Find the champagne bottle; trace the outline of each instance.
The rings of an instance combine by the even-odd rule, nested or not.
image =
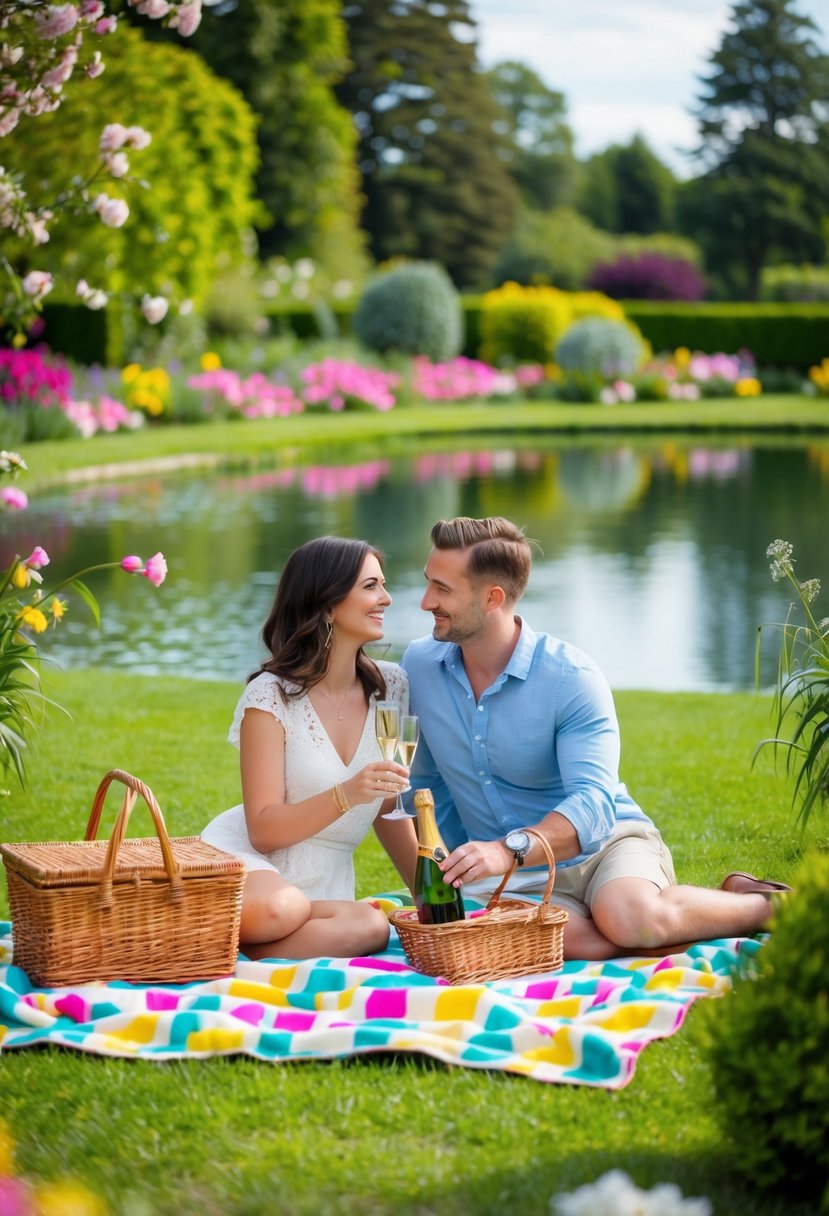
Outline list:
[[[446,882],[438,864],[447,857],[448,852],[440,836],[436,823],[434,801],[430,790],[422,789],[415,792],[414,802],[417,818],[418,851],[413,894],[419,922],[427,924],[442,924],[463,920],[465,916],[461,890]]]

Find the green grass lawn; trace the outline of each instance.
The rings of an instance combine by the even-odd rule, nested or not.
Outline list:
[[[419,1057],[375,1056],[326,1063],[268,1064],[241,1057],[153,1064],[39,1049],[0,1054],[1,1109],[17,1144],[17,1170],[36,1178],[79,1177],[120,1216],[253,1216],[258,1213],[422,1216],[513,1213],[546,1216],[551,1195],[593,1180],[611,1167],[623,1168],[644,1188],[670,1179],[688,1195],[709,1195],[717,1216],[809,1216],[793,1199],[758,1196],[739,1176],[729,1142],[717,1123],[697,1006],[678,1035],[645,1048],[630,1086],[617,1092],[544,1084],[514,1076],[449,1067]],[[210,816],[238,800],[237,754],[225,737],[239,689],[232,684],[92,671],[52,673],[49,691],[72,717],[51,713],[36,743],[28,792],[15,790],[2,802],[2,840],[81,838],[98,781],[111,767],[123,767],[151,785],[173,836],[197,833]],[[622,776],[672,844],[680,880],[714,885],[734,867],[788,879],[797,866],[801,844],[784,776],[766,753],[750,768],[755,743],[770,731],[770,699],[762,695],[624,693],[617,696],[623,739]],[[393,869],[372,839],[357,851],[358,896],[397,885]],[[131,834],[151,834],[139,800],[131,822]],[[769,1045],[757,1044],[759,1069]]]
[[[366,451],[373,455],[391,453],[403,443],[499,434],[567,436],[624,433],[651,435],[683,432],[716,435],[752,434],[757,439],[770,435],[829,435],[829,400],[795,395],[771,395],[746,399],[731,398],[677,403],[637,403],[608,407],[550,402],[400,407],[388,412],[311,413],[272,420],[208,422],[200,425],[147,427],[140,431],[29,445],[25,453],[31,471],[22,484],[27,490],[65,478],[123,474],[151,467],[159,471],[189,463],[194,466],[291,460],[301,453],[335,451],[340,458],[345,448],[354,459]]]

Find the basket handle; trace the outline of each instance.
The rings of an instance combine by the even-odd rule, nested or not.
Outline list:
[[[124,770],[112,769],[102,780],[96,792],[85,835],[87,841],[95,841],[108,789],[115,779],[126,786],[122,805],[112,830],[101,872],[100,902],[102,906],[110,906],[112,899],[112,886],[118,852],[125,837],[130,814],[139,793],[143,798],[151,814],[159,841],[164,864],[171,887],[170,894],[173,899],[181,898],[182,884],[180,868],[174,857],[171,844],[157,800],[148,786]]]
[[[549,869],[549,873],[542,900],[542,905],[549,905],[554,885],[556,864],[553,850],[546,838],[537,830],[525,828],[526,833],[539,841],[545,854]],[[514,858],[512,865],[491,897],[487,905],[487,912],[498,906],[500,896],[517,867],[517,863]]]

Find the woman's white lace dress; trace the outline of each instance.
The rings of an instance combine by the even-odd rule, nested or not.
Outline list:
[[[248,870],[275,870],[288,881],[301,889],[309,899],[353,900],[355,896],[354,850],[371,828],[383,800],[381,795],[370,803],[350,809],[313,837],[265,855],[255,850],[248,839],[243,804],[234,807],[213,819],[202,832],[202,839],[242,859]],[[294,804],[343,782],[380,757],[374,729],[374,703],[370,703],[359,744],[349,764],[344,764],[329,738],[307,694],[283,699],[280,678],[265,672],[248,684],[239,700],[228,736],[230,742],[239,747],[241,721],[248,707],[269,712],[282,724],[285,732],[285,801]],[[401,712],[406,712],[408,701],[408,682],[405,672],[395,664],[382,661],[378,663],[386,681],[387,699],[401,702]]]

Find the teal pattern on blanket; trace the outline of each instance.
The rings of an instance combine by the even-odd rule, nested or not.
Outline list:
[[[454,1065],[503,1071],[548,1083],[567,1083],[617,1089],[631,1081],[639,1052],[649,1043],[677,1032],[695,999],[727,992],[738,960],[748,960],[761,946],[755,939],[731,939],[702,943],[663,959],[628,958],[604,963],[568,962],[557,973],[459,986],[413,972],[394,933],[388,950],[368,958],[252,961],[240,956],[234,974],[207,983],[135,985],[122,982],[98,983],[55,989],[36,989],[13,963],[11,924],[0,921],[0,1051],[50,1044],[93,1054],[155,1060],[241,1054],[272,1062],[306,1059],[329,1059],[379,1051],[423,1054]]]

